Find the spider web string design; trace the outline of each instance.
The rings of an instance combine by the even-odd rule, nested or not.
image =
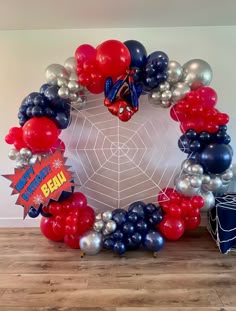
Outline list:
[[[103,98],[97,98],[91,96],[88,100],[86,107],[81,110],[74,110],[72,114],[72,121],[70,127],[65,131],[63,131],[62,139],[66,144],[66,155],[75,174],[75,182],[79,185],[77,190],[84,193],[88,199],[89,205],[98,211],[103,211],[116,208],[127,208],[129,204],[135,201],[140,200],[147,202],[157,203],[157,195],[162,188],[170,186],[172,183],[183,157],[177,146],[177,142],[179,135],[178,131],[172,126],[174,122],[170,119],[168,110],[158,109],[146,103],[141,103],[140,111],[127,123],[122,122],[116,117],[110,114],[107,109],[103,104]]]

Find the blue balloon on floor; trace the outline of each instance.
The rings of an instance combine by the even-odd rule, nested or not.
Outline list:
[[[144,238],[144,240],[143,244],[145,248],[151,251],[156,252],[160,251],[163,248],[164,244],[164,240],[162,236],[159,232],[151,231],[149,232],[148,232]]]

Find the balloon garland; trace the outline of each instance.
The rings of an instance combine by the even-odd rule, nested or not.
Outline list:
[[[215,108],[217,101],[217,94],[209,85],[212,79],[212,69],[206,61],[198,59],[190,60],[182,66],[177,61],[170,61],[166,53],[159,51],[155,51],[149,55],[143,45],[139,41],[129,40],[123,43],[116,40],[107,40],[96,48],[87,44],[80,45],[75,52],[75,57],[68,58],[64,65],[52,64],[46,68],[46,83],[41,86],[39,92],[30,93],[22,102],[18,114],[20,127],[12,127],[4,140],[15,147],[9,151],[9,158],[16,161],[17,169],[24,170],[58,150],[65,151],[65,144],[59,139],[60,131],[69,127],[71,110],[75,107],[81,110],[86,104],[86,92],[98,94],[104,91],[104,104],[113,115],[118,117],[122,122],[127,122],[139,110],[139,97],[147,94],[150,104],[164,108],[170,108],[170,116],[174,121],[179,122],[182,134],[178,141],[179,149],[187,154],[187,158],[182,164],[181,174],[175,179],[175,188],[164,188],[158,195],[159,206],[139,201],[131,204],[127,210],[117,209],[96,215],[94,211],[87,203],[86,197],[72,187],[71,192],[62,192],[58,201],[51,200],[47,206],[31,207],[27,214],[33,218],[42,215],[40,227],[44,236],[53,241],[63,241],[71,248],[80,249],[88,255],[97,254],[102,248],[111,250],[120,255],[126,251],[136,249],[141,246],[153,252],[161,250],[164,244],[164,239],[177,240],[188,230],[196,228],[200,223],[200,209],[210,210],[214,205],[216,195],[222,195],[226,192],[233,175],[231,168],[233,152],[227,132],[228,115]]]

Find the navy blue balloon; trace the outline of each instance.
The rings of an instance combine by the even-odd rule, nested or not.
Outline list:
[[[220,127],[219,125],[219,130],[224,131],[226,132],[227,130],[227,125],[221,125]]]
[[[161,209],[159,210],[154,211],[150,217],[149,218],[149,223],[154,226],[160,223],[163,219],[163,215]]]
[[[212,140],[212,135],[209,133],[205,131],[201,132],[199,136],[199,140],[204,143],[210,143]]]
[[[129,236],[133,234],[134,232],[134,224],[130,222],[125,222],[122,227],[123,234],[127,236]]]
[[[145,213],[148,215],[150,215],[157,210],[157,208],[155,204],[151,203],[147,204],[144,208]]]
[[[198,136],[197,132],[191,129],[190,128],[187,132],[186,130],[185,136],[190,140],[195,140]]]
[[[139,218],[137,214],[133,212],[129,212],[127,218],[128,221],[132,223],[136,223],[137,222]]]
[[[36,209],[32,206],[31,206],[28,212],[28,216],[32,218],[35,218],[39,216],[40,212],[40,210],[38,209]]]
[[[112,250],[114,246],[115,243],[113,239],[109,237],[107,238],[105,238],[103,242],[103,246],[105,249]]]
[[[133,242],[132,236],[131,238],[130,236],[126,238],[124,242],[127,249],[130,250],[134,250],[138,248],[139,248],[139,247],[141,243],[141,242],[139,243],[138,243],[134,241]],[[141,236],[141,240],[142,242],[142,237]]]
[[[52,108],[48,107],[44,110],[44,112],[46,117],[52,118],[56,117],[56,113]]]
[[[146,234],[148,232],[149,228],[149,227],[146,221],[142,219],[138,221],[136,225],[136,231],[140,233],[142,235]]]
[[[178,142],[178,146],[181,151],[188,154],[189,153],[191,153],[190,146],[190,142],[188,138],[184,135],[183,135],[179,138]]]
[[[69,126],[70,120],[71,119],[67,117],[65,113],[61,112],[59,112],[56,114],[55,121],[59,129],[65,129]]]
[[[119,229],[117,229],[113,234],[113,238],[115,241],[119,241],[123,240],[124,236],[123,232]]]
[[[202,147],[201,143],[197,140],[194,140],[190,142],[189,147],[190,151],[192,152],[196,152],[200,151]]]
[[[42,107],[38,106],[33,106],[35,107],[32,107],[31,113],[33,117],[40,117],[44,115],[44,111],[43,111]]]
[[[30,118],[32,117],[32,106],[29,106],[26,111],[26,115]]]
[[[218,174],[222,173],[230,167],[232,160],[232,148],[230,145],[220,144],[209,144],[200,154],[199,152],[198,159],[199,163],[202,165],[205,171],[214,174]]]
[[[145,248],[151,251],[156,252],[160,251],[163,248],[164,244],[164,239],[160,233],[159,232],[151,231],[147,233],[144,238],[143,244]]]
[[[51,101],[55,99],[58,99],[59,95],[58,97],[58,93],[59,87],[57,86],[51,86],[49,87],[45,90],[44,95],[49,101]]]
[[[130,53],[131,58],[131,62],[130,67],[133,68],[143,68],[145,65],[147,61],[147,52],[145,48],[139,41],[133,40],[127,40],[129,41],[125,41],[124,44],[128,49]]]
[[[145,203],[141,201],[136,201],[138,202],[135,202],[131,204],[130,205],[128,209],[128,212],[132,212],[137,214],[139,218],[145,218],[145,213],[144,209],[146,205]]]
[[[122,226],[127,220],[127,213],[128,215],[127,211],[121,209],[117,209],[112,212],[112,219],[116,222],[117,226]]]
[[[142,240],[142,236],[139,232],[135,232],[131,237],[132,240],[134,244],[139,245],[141,244]]]
[[[44,94],[44,92],[52,85],[48,84],[43,84],[40,88],[39,92],[42,94]]]
[[[219,130],[214,136],[214,140],[217,144],[218,143],[228,144],[230,141],[231,140],[229,135],[228,135],[226,131],[222,130]]]
[[[153,52],[148,56],[147,63],[154,63],[158,60],[169,61],[169,58],[167,54],[161,51],[157,51]]]
[[[120,241],[116,241],[113,247],[113,251],[118,254],[121,255],[125,253],[126,252],[126,248],[124,243]]]

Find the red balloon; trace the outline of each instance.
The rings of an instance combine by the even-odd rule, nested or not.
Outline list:
[[[9,131],[9,135],[16,138],[21,139],[22,137],[22,127],[12,127]]]
[[[83,71],[86,73],[91,73],[95,71],[96,69],[96,61],[95,59],[93,60],[85,61],[83,64]]]
[[[64,214],[68,214],[70,212],[74,209],[70,200],[68,199],[66,200],[65,200],[61,203],[62,207],[62,211]]]
[[[63,209],[62,210],[62,206],[60,202],[51,202],[48,206],[49,213],[51,213],[53,215],[59,215],[61,214]]]
[[[182,214],[182,210],[181,207],[173,203],[171,204],[170,204],[166,212],[169,215],[175,218],[181,218]]]
[[[81,86],[85,86],[87,87],[90,83],[91,85],[91,74],[89,73],[83,72],[79,75],[78,80],[79,84],[83,85]]]
[[[102,93],[104,91],[105,79],[105,78],[99,71],[95,70],[96,71],[91,72],[91,84],[88,85],[87,88],[91,93],[96,94]]]
[[[54,229],[53,231],[53,226],[55,218],[53,217],[43,217],[41,218],[40,227],[41,231],[44,236],[50,240],[55,241],[63,241],[64,235],[65,234],[55,234]]]
[[[73,249],[79,249],[80,247],[79,243],[80,241],[81,235],[77,234],[66,234],[64,238],[64,241],[67,246]]]
[[[74,192],[69,198],[70,203],[71,201],[71,206],[74,208],[82,208],[87,206],[87,200],[84,194],[80,192]]]
[[[64,142],[60,139],[58,139],[53,147],[51,148],[50,149],[51,152],[56,152],[54,151],[59,150],[63,152],[65,151],[65,146]]]
[[[55,219],[55,221],[53,223],[53,231],[56,235],[60,236],[64,236],[65,234],[65,227],[64,218],[60,216],[56,216]]]
[[[167,214],[165,215],[164,216],[162,221],[157,227],[163,235],[165,237],[170,240],[178,240],[184,233],[185,228],[184,223],[185,222],[181,219],[177,219]]]
[[[84,233],[92,228],[94,224],[95,218],[93,214],[92,216],[90,212],[85,212],[79,217],[78,224],[78,228],[77,233],[81,233],[80,234]]]
[[[211,121],[209,122],[208,123],[206,119],[206,124],[204,128],[204,130],[205,130],[210,133],[212,133],[212,134],[217,132],[219,129],[219,125],[214,122]]]
[[[178,105],[173,105],[175,106],[172,106],[170,110],[170,114],[171,118],[175,121],[180,122],[184,121],[186,118],[186,113],[184,112],[179,111],[176,106]]]
[[[200,196],[193,196],[191,199],[191,203],[193,208],[198,208],[196,209],[201,208],[204,206],[204,199]]]
[[[185,228],[187,230],[189,230],[194,229],[198,227],[201,221],[201,219],[200,214],[197,216],[186,216],[184,220]]]
[[[216,121],[218,125],[226,125],[229,121],[229,115],[225,113],[218,113],[215,118]]]
[[[216,105],[217,101],[217,94],[214,89],[213,89],[209,87],[201,87],[195,92],[199,94],[200,98],[200,100],[203,106],[207,108],[212,108]]]
[[[83,66],[84,62],[89,61],[94,61],[96,58],[96,49],[92,46],[88,44],[82,44],[76,49],[75,53],[75,57],[78,64],[78,65]]]
[[[66,218],[66,224],[69,226],[76,226],[78,223],[78,217],[74,216],[73,214],[69,214]]]
[[[123,74],[129,66],[131,60],[130,53],[127,47],[121,42],[117,40],[108,40],[100,44],[97,48],[97,53],[96,58],[98,67],[106,77],[109,76],[113,77],[117,77]]]
[[[26,144],[23,140],[24,139],[17,139],[16,141],[15,139],[14,145],[15,149],[19,150],[28,146]]]
[[[193,207],[192,204],[189,199],[182,199],[180,206],[180,207],[182,211],[182,215],[186,216],[187,215],[190,213]]]
[[[157,199],[159,203],[164,202],[170,199],[170,195],[174,193],[176,193],[176,191],[172,188],[163,188],[159,194],[158,193]]]
[[[72,225],[74,226],[70,225],[72,226],[66,225],[65,228],[65,233],[68,234],[75,234],[77,232],[78,228],[78,226],[76,225]]]
[[[25,143],[26,143],[28,147],[35,151],[41,151],[39,152],[47,151],[52,147],[53,147],[58,139],[59,132],[57,127],[53,121],[45,117],[41,117],[39,118],[35,117],[30,119],[24,124],[23,129],[23,139]]]

